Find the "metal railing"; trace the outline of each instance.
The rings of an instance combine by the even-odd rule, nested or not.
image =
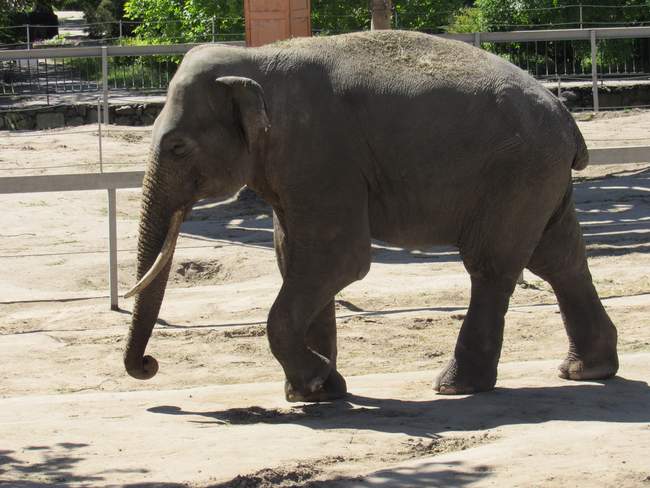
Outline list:
[[[65,47],[42,49],[0,51],[0,97],[5,96],[19,98],[45,97],[48,104],[50,95],[74,93],[106,91],[112,89],[142,92],[164,92],[177,67],[177,63],[171,59],[175,56],[181,56],[198,44],[183,44],[140,46],[111,46]],[[219,44],[244,45],[241,41],[225,41]]]
[[[142,171],[128,172],[54,175],[42,176],[34,176],[0,177],[0,194],[8,194],[77,191],[106,190],[108,194],[108,234],[109,248],[108,255],[109,259],[108,272],[109,276],[110,306],[111,310],[118,310],[119,306],[118,275],[116,189],[126,189],[141,188],[144,174]],[[590,164],[621,164],[639,162],[650,162],[650,146],[635,146],[589,149]]]
[[[174,45],[73,47],[6,51],[0,51],[0,95],[30,96],[81,91],[103,91],[114,89],[145,91],[164,91],[176,67],[176,63],[170,61],[169,56],[181,56],[196,44],[172,44]],[[540,79],[554,79],[591,81],[593,93],[593,110],[599,111],[598,80],[610,79],[641,78],[650,79],[650,27],[548,30],[473,33],[469,34],[441,34],[441,36],[466,42],[496,52]],[[612,61],[607,58],[608,42],[634,42],[648,46],[641,56],[635,54],[629,58]],[[224,43],[244,45],[238,41]]]

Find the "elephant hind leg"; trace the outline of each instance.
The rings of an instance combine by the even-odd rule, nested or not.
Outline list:
[[[515,285],[517,274],[515,272],[507,282],[502,279],[490,279],[472,274],[472,283],[470,305],[459,334],[453,357],[434,383],[434,389],[440,393],[449,395],[474,393],[493,389],[497,378],[497,368],[502,346],[505,316],[511,295]]]
[[[586,258],[585,245],[576,215],[571,193],[569,190],[561,207],[548,224],[527,266],[531,271],[550,283],[556,295],[569,341],[569,352],[559,368],[561,378],[576,380],[604,379],[615,375],[618,369],[617,344],[617,331],[605,310],[594,287]]]

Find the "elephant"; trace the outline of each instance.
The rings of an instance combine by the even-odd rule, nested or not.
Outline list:
[[[285,394],[287,401],[326,402],[347,395],[346,381],[337,369],[335,294],[370,271],[372,239],[409,249],[441,245],[455,245],[472,282],[470,302],[451,359],[432,385],[439,394],[470,394],[495,388],[506,314],[519,274],[525,267],[548,282],[556,294],[569,342],[569,351],[559,368],[560,377],[573,380],[605,379],[618,372],[617,333],[593,285],[573,200],[572,172],[588,165],[587,146],[570,112],[530,75],[499,57],[459,41],[415,32],[375,31],[325,37],[297,38],[256,48],[210,45],[194,47],[183,59],[169,86],[166,104],[154,124],[150,154],[144,177],[137,254],[137,283],[128,295],[136,295],[124,357],[125,370],[136,379],[149,379],[157,373],[159,363],[144,352],[158,316],[181,223],[197,201],[208,198],[227,199],[247,185],[273,208],[274,245],[283,282],[268,315],[267,335],[271,350],[285,372]]]

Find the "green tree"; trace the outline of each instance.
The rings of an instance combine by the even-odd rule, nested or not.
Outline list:
[[[401,29],[414,30],[431,33],[435,33],[446,32],[448,24],[452,24],[457,13],[464,7],[469,6],[472,2],[460,0],[394,0],[395,9],[394,22],[394,26]]]
[[[225,1],[205,0],[128,0],[125,5],[125,17],[142,23],[134,31],[137,35],[157,43],[189,42],[206,41],[212,40],[212,27],[214,18],[215,40],[234,40],[243,38],[244,29],[243,8],[243,0],[229,0]]]

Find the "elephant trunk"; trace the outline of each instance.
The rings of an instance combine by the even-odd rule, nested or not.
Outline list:
[[[171,256],[174,250],[176,239],[184,211],[180,213],[180,222],[178,218],[180,207],[176,202],[170,201],[169,178],[162,174],[161,168],[154,164],[149,166],[143,184],[143,196],[139,230],[137,264],[137,278],[140,284],[148,278],[149,283],[137,290],[131,325],[124,354],[124,364],[129,375],[137,379],[151,379],[157,372],[159,366],[153,357],[144,355],[145,350],[160,310],[171,266]],[[160,255],[164,247],[166,256],[162,263]],[[153,267],[158,269],[152,278],[150,271]],[[178,225],[173,224],[178,221]]]

